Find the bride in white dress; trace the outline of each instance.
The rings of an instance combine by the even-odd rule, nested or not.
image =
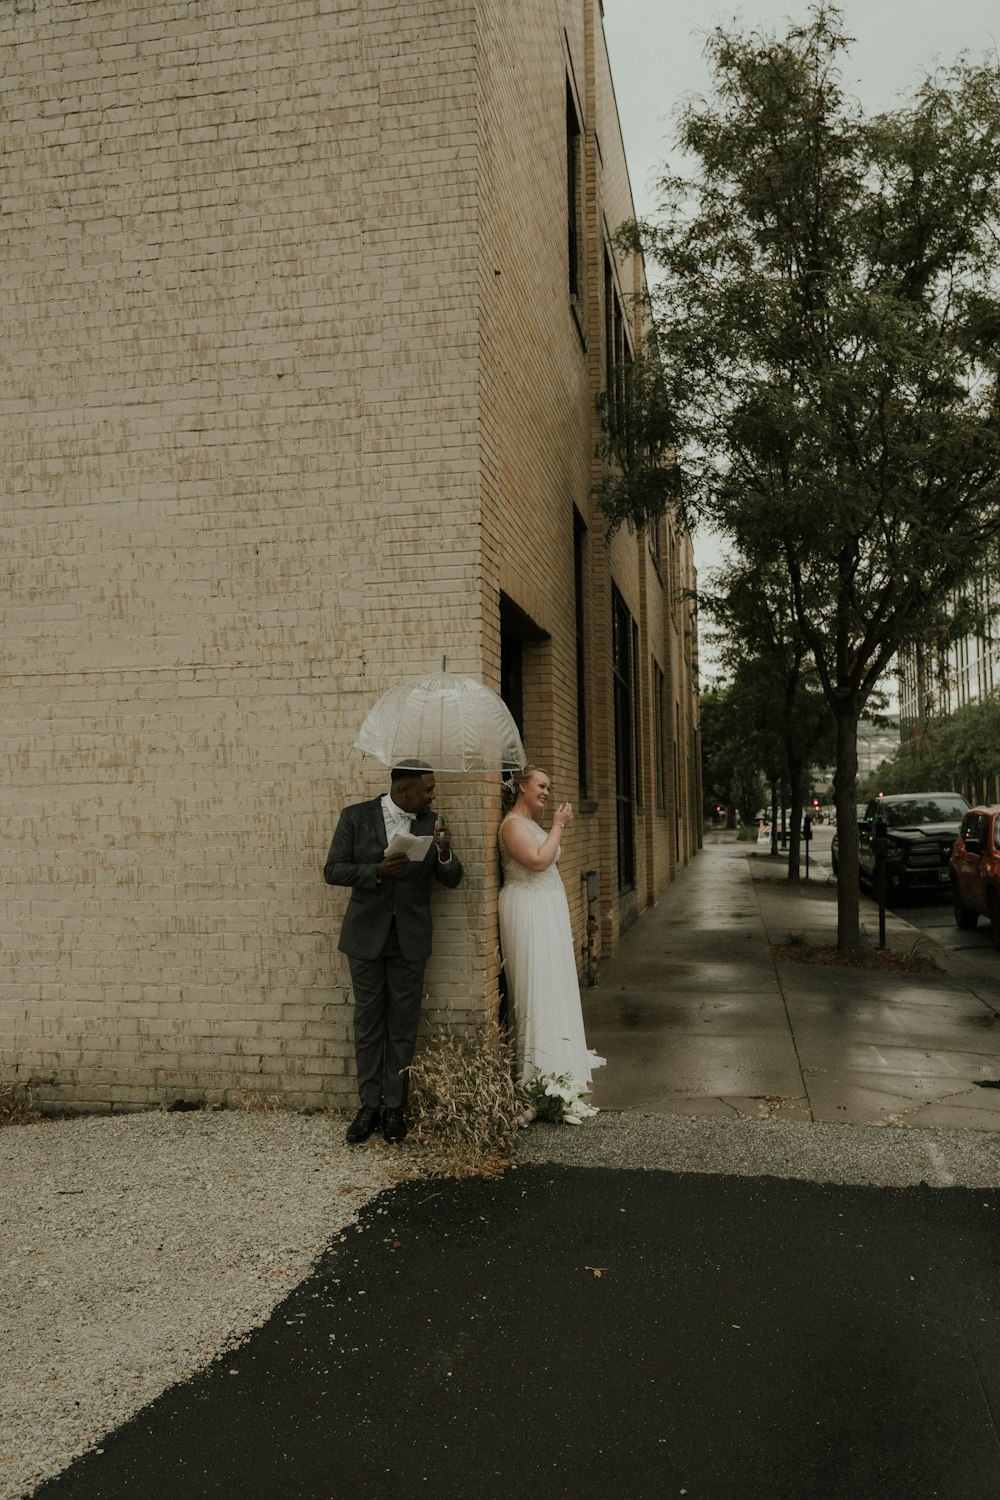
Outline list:
[[[504,881],[499,898],[500,935],[509,996],[516,1021],[519,1069],[523,1080],[535,1074],[567,1075],[581,1086],[590,1084],[592,1070],[606,1062],[586,1047],[572,929],[564,887],[556,865],[563,831],[574,815],[570,803],[556,807],[548,834],[536,822],[548,802],[551,781],[545,772],[528,766],[515,781],[516,798],[500,826],[498,838]]]

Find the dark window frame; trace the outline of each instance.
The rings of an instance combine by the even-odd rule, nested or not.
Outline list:
[[[666,677],[655,656],[652,660],[654,738],[655,776],[655,790],[656,812],[666,814],[668,805],[666,763]]]
[[[571,299],[580,300],[582,294],[582,132],[571,87],[567,78],[566,88],[567,212],[568,286]]]
[[[574,588],[577,696],[578,769],[579,796],[586,799],[589,792],[588,734],[586,664],[586,624],[585,615],[587,527],[575,505],[573,509],[574,531]]]
[[[635,788],[633,782],[635,763],[632,740],[635,720],[632,698],[634,683],[632,663],[632,617],[618,589],[612,586],[612,664],[614,715],[616,827],[617,845],[617,879],[619,894],[635,890],[636,876],[634,813],[635,809]]]

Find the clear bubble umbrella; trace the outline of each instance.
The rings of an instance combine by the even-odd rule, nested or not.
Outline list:
[[[397,683],[380,698],[366,716],[353,747],[391,767],[416,763],[438,772],[472,772],[522,767],[526,759],[520,735],[509,709],[499,696],[476,679],[442,671],[413,681]]]

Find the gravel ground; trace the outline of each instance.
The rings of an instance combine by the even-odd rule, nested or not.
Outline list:
[[[580,1128],[534,1124],[524,1135],[517,1151],[518,1163],[554,1161],[561,1164],[789,1178],[854,1185],[1000,1187],[1000,1132],[903,1128],[892,1126],[826,1124],[706,1117],[603,1113]]]
[[[5,1189],[0,1226],[0,1355],[0,1500],[19,1500],[166,1389],[242,1341],[311,1269],[325,1245],[356,1218],[359,1208],[414,1169],[408,1148],[390,1150],[377,1140],[354,1150],[343,1145],[343,1120],[264,1112],[154,1113],[21,1125],[0,1131],[0,1179]],[[535,1125],[518,1136],[517,1162],[789,1177],[856,1184],[1000,1187],[1000,1134],[608,1113],[578,1128]]]
[[[0,1235],[0,1498],[18,1500],[162,1392],[241,1341],[308,1272],[326,1243],[376,1194],[400,1175],[382,1142],[360,1151],[345,1147],[341,1119],[260,1112],[154,1113],[25,1124],[0,1131],[0,1172],[4,1201]]]

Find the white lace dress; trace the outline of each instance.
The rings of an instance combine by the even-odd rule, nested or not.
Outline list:
[[[535,1073],[567,1075],[580,1084],[590,1084],[592,1071],[606,1062],[586,1046],[570,916],[564,888],[555,860],[545,871],[532,872],[512,858],[500,836],[499,845],[504,881],[499,898],[500,937],[509,998],[516,1023],[519,1068],[523,1079]],[[533,830],[540,845],[547,833],[533,820],[510,814]]]

